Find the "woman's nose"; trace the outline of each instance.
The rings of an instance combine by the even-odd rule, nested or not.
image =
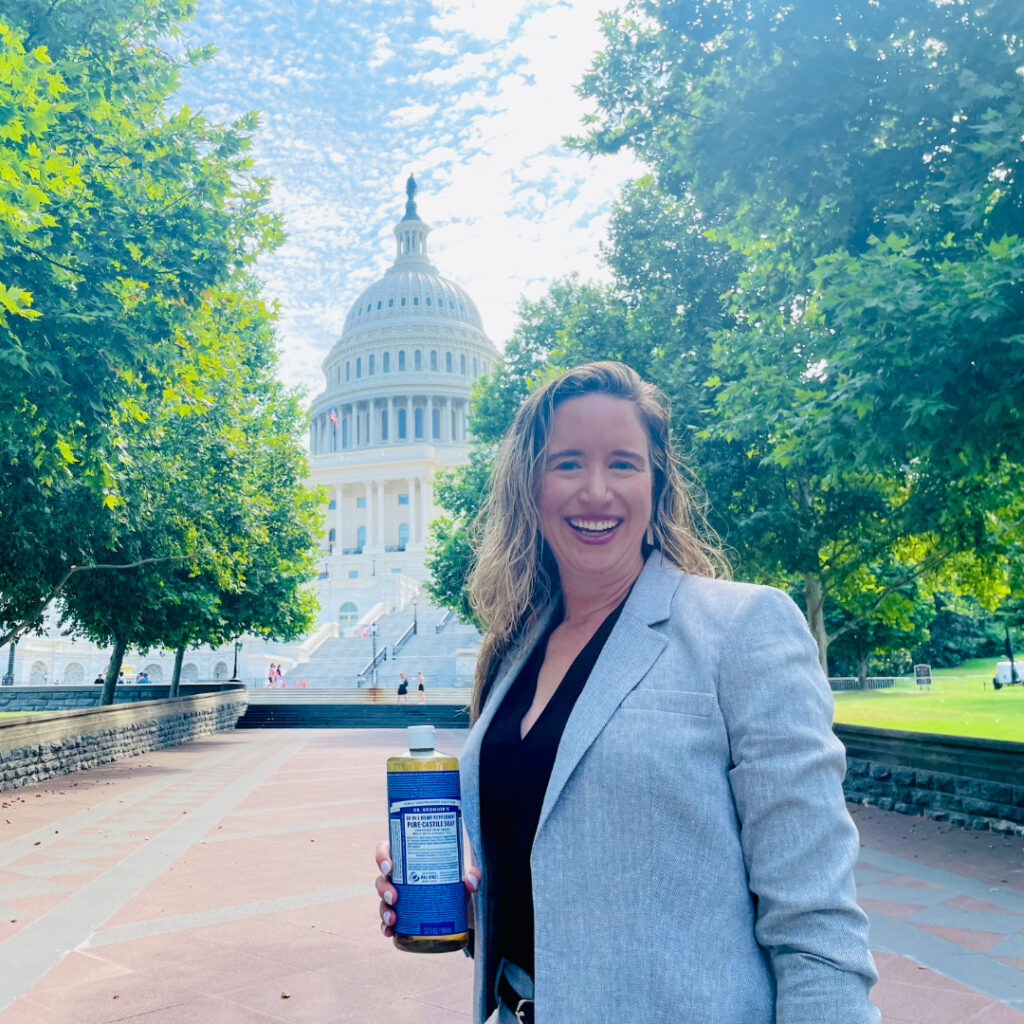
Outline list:
[[[603,469],[594,469],[587,473],[584,480],[584,489],[583,496],[596,501],[604,500],[608,495],[608,481]]]

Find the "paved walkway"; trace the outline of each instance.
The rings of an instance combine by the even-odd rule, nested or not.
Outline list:
[[[372,888],[372,853],[384,820],[384,759],[404,742],[399,731],[272,730],[231,732],[0,796],[0,1024],[269,1024],[276,1021],[303,1024],[469,1024],[471,965],[463,956],[418,957],[398,952],[380,937]],[[1024,843],[864,808],[855,809],[864,844],[857,877],[883,979],[874,992],[888,1024],[1024,1024]],[[464,733],[440,733],[439,747],[456,753]]]

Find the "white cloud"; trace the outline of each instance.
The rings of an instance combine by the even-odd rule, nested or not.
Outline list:
[[[622,182],[640,171],[624,156],[590,160],[563,147],[562,138],[578,130],[586,107],[574,90],[602,41],[596,17],[612,0],[514,1],[507,6],[483,0],[198,0],[197,23],[188,30],[189,43],[216,42],[221,51],[212,63],[187,76],[182,101],[223,121],[254,107],[264,111],[253,151],[258,173],[273,177],[272,205],[284,218],[288,241],[260,264],[268,298],[280,302],[281,375],[317,394],[324,386],[320,364],[338,337],[348,309],[359,293],[384,271],[393,257],[392,226],[403,214],[405,176],[413,170],[421,186],[419,212],[434,227],[429,250],[440,271],[466,288],[478,305],[490,336],[500,344],[512,333],[515,307],[521,295],[537,298],[551,280],[574,270],[586,278],[604,274],[598,254],[611,204]]]

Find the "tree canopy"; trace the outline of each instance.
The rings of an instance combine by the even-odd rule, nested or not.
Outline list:
[[[614,280],[604,289],[566,281],[524,311],[507,360],[478,394],[473,427],[484,444],[493,444],[498,410],[542,372],[592,358],[621,358],[661,386],[672,402],[675,435],[709,497],[711,518],[741,576],[784,585],[803,599],[824,665],[833,641],[846,659],[916,635],[919,613],[936,590],[966,588],[991,608],[1007,593],[1009,546],[1018,542],[1024,354],[1021,230],[1024,109],[1020,68],[1024,9],[991,0],[784,4],[770,0],[637,0],[602,18],[606,42],[579,90],[597,106],[574,145],[595,156],[629,147],[650,173],[625,189],[612,218],[605,255]],[[478,472],[460,478],[470,491],[483,481]],[[456,545],[455,522],[438,553]],[[459,522],[469,521],[464,487]]]
[[[252,632],[291,638],[308,626],[311,597],[305,590],[316,533],[316,497],[305,490],[299,400],[276,379],[274,315],[259,299],[253,263],[282,239],[280,220],[266,209],[270,183],[254,174],[249,151],[257,122],[255,113],[223,125],[173,103],[180,69],[211,54],[181,46],[180,27],[193,11],[189,0],[11,0],[0,15],[0,547],[0,642],[36,625],[48,600],[62,593],[66,620],[98,641],[178,648]]]

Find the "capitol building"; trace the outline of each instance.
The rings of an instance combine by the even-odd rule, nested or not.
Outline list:
[[[429,524],[436,514],[432,481],[438,471],[468,461],[467,423],[472,382],[489,370],[498,353],[484,331],[480,315],[470,296],[458,285],[442,276],[429,260],[427,241],[430,228],[419,218],[410,177],[405,215],[395,228],[395,261],[382,278],[363,291],[347,315],[342,333],[324,362],[326,389],[313,401],[310,413],[310,460],[312,480],[329,494],[318,594],[324,623],[337,622],[343,629],[362,621],[376,605],[403,608],[426,576],[424,556]]]
[[[357,642],[379,623],[384,643],[389,633],[403,630],[410,613],[418,621],[444,629],[443,612],[430,606],[420,586],[426,577],[425,554],[429,523],[437,515],[432,480],[438,471],[467,462],[469,451],[467,424],[472,383],[490,370],[499,353],[485,333],[478,309],[462,287],[442,276],[428,258],[429,227],[418,215],[413,178],[409,178],[404,216],[394,228],[395,258],[388,271],[358,297],[347,316],[340,336],[324,361],[325,386],[310,407],[310,484],[321,486],[326,494],[318,578],[313,582],[320,604],[320,620],[311,635],[296,643],[276,644],[243,638],[237,652],[239,677],[255,684],[264,679],[270,663],[280,665],[287,676],[309,678],[309,685],[356,684],[353,668],[364,656]],[[44,635],[21,637],[16,650],[14,681],[19,684],[89,682],[109,664],[109,650],[61,635],[51,610]],[[236,651],[231,647],[219,650],[206,648],[185,652],[182,682],[231,678]],[[126,677],[146,670],[152,682],[168,682],[172,676],[173,653],[128,651],[125,658]],[[470,627],[451,627],[459,644],[475,646],[477,635]],[[3,649],[0,675],[6,670],[8,649]],[[419,645],[423,657],[430,658],[425,640]]]

